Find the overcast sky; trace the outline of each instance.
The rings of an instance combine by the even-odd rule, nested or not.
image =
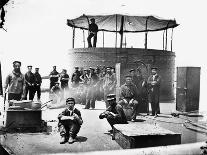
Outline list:
[[[93,15],[100,14],[110,14],[119,13],[133,15],[153,15],[169,19],[175,19],[180,25],[174,29],[173,51],[176,53],[176,66],[195,66],[202,67],[202,86],[203,99],[205,94],[206,78],[207,73],[206,48],[207,21],[206,20],[206,0],[72,0],[14,0],[10,1],[6,7],[6,18],[5,27],[7,31],[0,30],[0,56],[2,64],[2,70],[4,74],[13,69],[11,64],[13,60],[19,60],[23,62],[22,70],[26,72],[26,66],[30,64],[36,67],[41,67],[40,72],[46,76],[50,70],[53,64],[57,64],[59,71],[63,68],[67,68],[68,62],[66,55],[68,50],[72,47],[72,32],[71,28],[66,25],[66,20],[69,19],[75,18],[84,14],[89,14]],[[162,34],[160,33],[155,35],[154,34],[149,34],[149,47],[162,49]],[[138,45],[134,45],[135,39],[131,38],[127,39],[127,43],[129,47],[134,46],[143,47],[143,44]],[[76,41],[78,46],[81,45],[82,38],[79,38],[79,41]],[[101,45],[100,40],[97,45]]]

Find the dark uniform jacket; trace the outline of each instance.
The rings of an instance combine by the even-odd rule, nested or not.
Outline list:
[[[80,77],[81,75],[80,71],[76,71],[72,74],[71,81],[75,83],[79,83],[81,81]]]
[[[34,74],[35,81],[35,85],[38,86],[40,86],[42,82],[42,79],[40,74],[36,72]]]
[[[33,73],[31,72],[27,72],[25,75],[25,80],[26,86],[29,86],[29,83],[33,86],[35,82],[35,77]]]
[[[142,90],[142,84],[144,80],[144,79],[140,74],[139,76],[135,75],[133,76],[132,77],[132,82],[136,85],[139,96],[140,95]]]
[[[93,23],[92,23],[90,24],[89,25],[89,32],[92,33],[97,33],[98,32],[98,28],[97,24]]]
[[[74,122],[75,123],[80,126],[81,126],[83,121],[82,122],[81,112],[77,109],[75,107],[71,115],[70,111],[71,112],[67,107],[66,109],[63,110],[65,111],[61,111],[63,112],[58,115],[59,123],[59,125],[61,121],[61,117],[64,116],[72,116],[73,114],[74,113],[78,115],[79,116],[79,120],[75,120],[77,119],[73,120]]]
[[[137,75],[133,75],[135,76],[132,76],[132,81],[138,88],[139,83],[139,79],[140,80]]]
[[[50,81],[52,83],[58,82],[58,77],[50,77]],[[50,76],[53,75],[58,75],[59,73],[55,70],[53,70],[50,74]]]
[[[125,114],[121,105],[118,104],[114,107],[109,106],[106,110],[106,111],[113,112],[115,114],[119,114],[115,116],[115,120],[116,119],[120,121],[122,122],[119,122],[124,124],[127,123],[127,119]]]
[[[60,77],[61,86],[68,86],[69,76],[68,74],[62,74]],[[66,78],[68,79],[63,79]]]
[[[152,74],[150,77],[149,75],[148,82],[147,82],[149,86],[149,92],[154,93],[159,93],[161,81],[161,77],[158,75],[157,74],[153,80],[153,78]],[[157,83],[154,85],[152,85],[152,82],[154,81]]]
[[[131,83],[132,84],[126,84],[126,83],[122,85],[121,88],[121,93],[120,98],[122,99],[126,98],[124,99],[129,99],[136,98],[138,93],[137,90],[137,86],[136,88],[135,84]]]
[[[151,100],[153,95],[153,98],[157,101],[159,101],[160,89],[161,79],[162,78],[158,75],[157,74],[153,80],[153,75],[150,75],[147,82],[148,83],[149,93],[150,100]],[[156,84],[154,85],[151,84],[153,83],[151,82],[156,81]]]

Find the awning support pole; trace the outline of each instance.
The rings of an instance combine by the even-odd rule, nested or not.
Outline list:
[[[104,47],[104,30],[103,32],[103,49]]]
[[[85,47],[85,37],[84,28],[83,30],[83,37],[84,49]]]
[[[147,49],[147,42],[148,34],[147,27],[149,16],[148,16],[146,20],[146,23],[145,32],[146,30],[145,35],[145,49]]]
[[[145,49],[147,49],[147,42],[148,32],[145,32]]]
[[[168,21],[166,29],[166,36],[165,40],[166,39],[165,49],[167,52],[167,31],[169,24],[170,21]]]
[[[73,33],[72,44],[72,48],[74,48],[75,36],[75,28],[73,28]]]
[[[120,44],[120,48],[122,48],[123,38],[123,28],[124,20],[124,16],[121,17],[121,22],[120,33],[121,37]]]
[[[172,53],[173,41],[173,29],[172,27],[171,38],[171,51]]]
[[[165,49],[167,52],[167,30],[166,28],[166,32],[165,43]]]
[[[124,43],[125,47],[125,49],[127,44],[126,39],[126,34],[125,37],[125,45]]]
[[[115,48],[117,48],[117,13],[116,15],[116,33],[115,44]]]
[[[164,52],[165,42],[165,29],[163,32],[163,50]]]

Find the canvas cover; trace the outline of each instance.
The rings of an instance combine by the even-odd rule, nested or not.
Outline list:
[[[173,28],[177,26],[179,26],[178,25],[175,20],[168,20],[159,18],[152,16],[132,16],[117,14],[113,14],[115,15],[98,15],[94,16],[88,15],[83,15],[77,18],[73,19],[68,19],[67,21],[67,25],[71,27],[83,29],[87,30],[88,28],[89,22],[91,18],[94,18],[99,28],[99,31],[118,32],[121,31],[121,20],[122,16],[124,16],[123,28],[123,32],[138,32],[155,31],[164,30],[169,28]]]

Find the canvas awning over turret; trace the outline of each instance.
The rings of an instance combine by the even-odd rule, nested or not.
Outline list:
[[[121,23],[122,23],[121,19],[123,19],[123,32],[139,32],[156,31],[165,30],[169,28],[173,28],[177,26],[179,26],[178,25],[175,20],[171,20],[163,19],[152,16],[131,16],[118,14],[114,14],[112,15],[98,15],[94,16],[88,15],[83,15],[77,18],[73,19],[68,19],[67,21],[67,25],[71,27],[83,29],[88,30],[89,20],[92,18],[94,18],[99,28],[99,31],[118,32],[120,31]]]

